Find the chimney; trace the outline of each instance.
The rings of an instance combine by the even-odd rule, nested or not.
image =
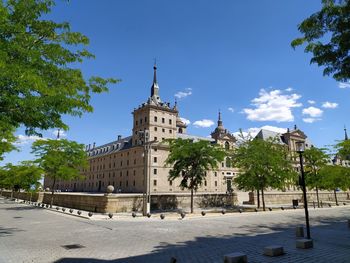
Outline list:
[[[117,139],[118,141],[121,140],[122,136],[120,135],[118,135]]]
[[[95,147],[96,143],[94,141],[93,146],[93,150]]]
[[[88,150],[91,150],[91,144],[88,145]]]

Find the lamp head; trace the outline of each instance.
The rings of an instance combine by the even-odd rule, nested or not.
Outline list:
[[[303,141],[297,141],[296,144],[296,151],[299,153],[303,153],[305,150],[305,142]]]

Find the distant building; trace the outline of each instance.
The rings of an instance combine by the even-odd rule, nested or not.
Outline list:
[[[173,139],[177,138],[197,140],[207,140],[220,145],[227,149],[231,149],[236,146],[236,139],[229,131],[224,128],[220,111],[216,128],[211,134],[211,138],[190,135],[186,133],[187,126],[180,118],[177,104],[172,106],[168,103],[161,100],[159,93],[159,88],[157,80],[157,69],[155,65],[150,97],[133,111],[133,127],[131,135],[123,138],[119,135],[116,140],[100,146],[88,145],[86,149],[90,167],[82,172],[84,180],[62,181],[57,182],[55,189],[63,191],[105,192],[107,185],[113,185],[116,192],[145,192],[146,186],[145,169],[150,177],[150,193],[184,192],[179,186],[180,179],[173,181],[167,180],[170,168],[164,164],[169,152],[169,146],[162,142],[166,139]],[[239,171],[231,166],[231,161],[228,159],[218,165],[216,170],[208,171],[207,178],[197,192],[225,193],[233,190],[232,179]],[[146,135],[151,146],[146,161],[144,145]],[[44,187],[51,188],[52,184],[50,178],[45,178]]]
[[[349,167],[350,165],[350,156],[346,156],[348,157],[346,158],[345,159],[340,157],[339,154],[335,154],[334,158],[332,159],[332,163],[335,165],[339,165]],[[348,137],[346,127],[344,127],[344,141],[347,141],[348,139]]]

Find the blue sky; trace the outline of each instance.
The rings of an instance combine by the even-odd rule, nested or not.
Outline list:
[[[180,116],[190,121],[188,133],[207,137],[215,127],[219,108],[221,109],[224,126],[232,132],[236,132],[240,128],[246,131],[256,131],[259,127],[268,126],[282,128],[293,127],[294,123],[309,136],[316,146],[329,145],[344,137],[343,125],[350,126],[348,119],[349,113],[350,85],[338,83],[330,77],[323,77],[321,68],[315,65],[310,65],[310,55],[303,52],[303,48],[292,49],[290,43],[293,38],[300,36],[296,26],[305,18],[321,8],[320,0],[252,1],[244,0],[228,1],[191,1],[181,0],[175,1],[153,0],[144,1],[126,0],[71,0],[70,2],[58,1],[49,18],[58,22],[65,21],[69,22],[73,31],[82,32],[90,38],[89,50],[96,55],[96,59],[87,61],[79,66],[87,78],[92,75],[119,78],[123,81],[110,87],[109,93],[92,96],[91,102],[95,109],[93,113],[85,114],[82,118],[64,117],[71,130],[64,132],[68,139],[75,140],[86,144],[95,142],[99,145],[116,139],[118,134],[126,136],[131,134],[133,109],[149,97],[153,74],[153,60],[157,58],[158,72],[161,100],[173,103],[177,93]],[[20,151],[8,154],[3,162],[13,162],[33,158],[29,153],[32,139],[24,136],[22,128],[16,132],[20,137]],[[53,137],[53,130],[44,132],[44,136]]]

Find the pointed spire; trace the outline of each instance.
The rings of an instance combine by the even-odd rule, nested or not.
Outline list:
[[[153,83],[157,83],[156,72],[157,68],[156,63],[156,58],[154,62],[154,68],[153,66],[154,72],[154,74]]]
[[[60,129],[58,129],[57,134],[57,141],[60,137]]]
[[[217,124],[218,122],[218,127],[223,127],[223,123],[221,117],[221,112],[219,108],[218,116],[218,120]]]
[[[157,82],[156,70],[157,71],[156,61],[155,61],[153,69],[154,69],[154,74],[153,81],[151,89],[151,97],[155,97],[156,101],[160,100],[159,99],[159,88]]]
[[[344,126],[345,138],[344,140],[348,140],[348,138],[346,126]]]

